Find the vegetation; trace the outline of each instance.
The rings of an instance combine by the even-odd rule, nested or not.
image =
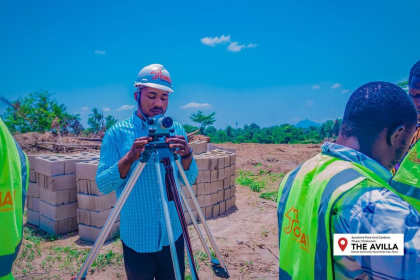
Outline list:
[[[42,92],[34,92],[23,98],[19,98],[14,101],[10,101],[3,97],[0,98],[1,102],[7,105],[6,111],[2,118],[10,131],[23,133],[30,132],[44,132],[48,130],[59,130],[65,133],[72,132],[78,134],[84,129],[80,122],[80,116],[77,114],[74,115],[67,112],[67,108],[62,104],[58,104],[58,102],[51,99],[51,94],[45,91]]]
[[[61,238],[59,235],[49,234],[39,229],[34,229],[24,226],[23,239],[21,247],[20,253],[14,265],[13,272],[17,279],[62,279],[59,275],[61,271],[65,271],[71,275],[76,275],[85,261],[90,251],[89,247],[83,248],[77,247],[74,243],[70,246],[60,246],[53,242]],[[99,255],[92,265],[90,273],[97,271],[102,271],[111,267],[118,268],[123,267],[123,255],[112,250],[108,249]]]
[[[215,123],[216,119],[214,118],[215,114],[215,112],[214,112],[209,115],[204,115],[202,111],[198,111],[197,113],[193,113],[190,117],[190,119],[194,122],[199,123],[200,125],[199,129],[201,134],[205,134],[205,131],[207,127],[212,125]]]
[[[88,128],[83,128],[80,115],[68,113],[66,106],[55,101],[50,93],[44,91],[30,93],[29,95],[11,102],[2,96],[0,102],[7,105],[6,111],[1,117],[9,129],[13,132],[33,132],[58,131],[63,134],[72,133],[78,135],[81,133],[96,133],[103,132],[108,129],[118,121],[111,114],[105,117],[102,110],[94,107],[88,117]],[[342,120],[330,120],[317,127],[300,128],[289,124],[284,124],[262,128],[254,123],[247,125],[239,129],[236,122],[234,127],[229,125],[224,129],[218,129],[213,126],[216,121],[215,116],[215,112],[205,115],[201,110],[189,116],[191,120],[198,124],[197,126],[187,124],[183,125],[187,133],[199,130],[201,134],[209,136],[214,143],[232,142],[237,143],[291,144],[299,143],[314,144],[322,141],[326,138],[332,138],[337,137]],[[401,83],[402,87],[406,86],[406,83]]]
[[[22,133],[33,132],[38,132],[42,133],[46,131],[60,132],[64,134],[71,133],[78,135],[83,132],[90,132],[97,133],[100,131],[105,131],[118,121],[111,115],[104,117],[103,112],[94,107],[89,117],[88,121],[89,129],[84,129],[81,123],[81,119],[79,114],[71,114],[67,112],[67,108],[64,104],[60,104],[52,98],[52,94],[46,91],[31,92],[28,96],[20,97],[14,101],[10,101],[4,97],[0,97],[0,103],[6,104],[6,111],[1,117],[4,122],[11,132],[18,132]]]
[[[253,172],[239,169],[237,172],[237,177],[235,181],[237,185],[245,186],[249,187],[252,191],[256,192],[260,192],[268,186],[270,185],[274,185],[280,180],[284,177],[284,173],[275,173],[262,170],[262,169],[256,172]],[[268,193],[264,193],[259,196],[267,199],[272,199]],[[259,167],[257,164],[255,167]]]
[[[254,123],[244,126],[244,128],[233,128],[232,126],[228,126],[224,129],[217,129],[213,126],[206,127],[205,134],[209,136],[214,143],[232,142],[235,143],[252,143],[275,144],[317,144],[327,138],[333,138],[337,137],[341,124],[342,120],[330,120],[317,127],[314,126],[306,128],[301,128],[288,124],[284,124],[263,128]]]

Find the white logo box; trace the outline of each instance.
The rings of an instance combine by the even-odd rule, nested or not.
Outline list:
[[[369,255],[378,256],[400,256],[404,255],[404,234],[334,234],[333,239],[333,249],[334,255],[338,256],[343,255],[365,256]],[[339,240],[342,244],[340,249]],[[347,245],[345,246],[346,241],[347,239]]]

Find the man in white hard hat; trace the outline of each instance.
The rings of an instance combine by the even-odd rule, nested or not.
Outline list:
[[[160,195],[156,169],[152,158],[145,166],[142,173],[122,209],[120,219],[120,235],[123,245],[125,268],[128,279],[175,279],[167,232]],[[96,180],[99,189],[102,193],[107,194],[115,190],[118,198],[124,188],[132,171],[133,163],[137,161],[144,150],[147,143],[152,140],[148,135],[148,129],[147,118],[165,114],[168,107],[169,93],[173,92],[170,74],[162,65],[153,64],[143,68],[139,73],[134,85],[136,89],[134,98],[138,105],[137,109],[129,119],[119,122],[109,129],[104,136]],[[181,162],[190,184],[194,184],[198,171],[197,165],[192,156],[192,150],[188,144],[185,131],[179,123],[174,122],[175,135],[166,139],[171,148],[177,148],[176,152],[181,158]],[[182,230],[174,202],[172,201],[168,204],[180,269],[183,279],[185,270],[184,259],[184,241],[182,235]],[[174,170],[173,174],[179,174],[178,170]],[[161,173],[165,174],[163,167]]]

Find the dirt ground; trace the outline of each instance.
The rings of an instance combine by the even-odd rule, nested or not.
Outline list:
[[[258,197],[261,193],[253,192],[249,187],[237,185],[237,195],[236,207],[217,218],[208,220],[208,224],[227,265],[231,279],[278,279],[278,242],[276,208],[276,202]],[[40,251],[29,258],[25,248],[32,246],[27,239],[22,246],[18,260],[15,264],[14,271],[16,279],[70,279],[82,264],[81,258],[76,258],[81,251],[86,255],[92,245],[79,240],[77,233],[63,236],[59,239],[54,241],[44,240],[34,247]],[[320,145],[276,145],[254,144],[232,144],[228,143],[218,145],[237,149],[237,170],[245,170],[258,175],[262,169],[267,174],[273,173],[277,174],[288,172],[298,165],[320,152]],[[121,242],[117,240],[109,242],[102,248],[101,253],[105,255],[106,265],[98,265],[95,272],[89,274],[87,279],[97,280],[114,279],[126,279],[121,255],[122,251]],[[215,279],[206,259],[202,257],[203,249],[194,229],[191,225],[189,229],[196,258],[200,266],[199,273],[200,279]],[[271,181],[262,191],[277,191],[281,179]],[[117,255],[112,255],[109,250],[113,251]]]

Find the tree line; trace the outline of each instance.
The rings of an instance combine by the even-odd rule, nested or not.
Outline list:
[[[59,132],[63,134],[71,133],[76,135],[93,133],[96,134],[105,131],[118,121],[111,115],[104,116],[103,111],[97,108],[93,108],[91,113],[88,117],[88,128],[84,128],[81,122],[80,114],[72,114],[67,112],[67,108],[64,104],[60,104],[52,98],[52,94],[46,91],[34,92],[22,98],[21,97],[14,101],[10,101],[4,97],[0,97],[0,102],[6,105],[6,112],[1,116],[4,123],[12,133],[18,132],[22,133],[33,132],[37,132],[41,133],[48,131]]]
[[[329,120],[318,126],[311,126],[307,128],[302,128],[288,124],[284,124],[268,127],[261,127],[254,123],[246,125],[242,128],[237,128],[237,122],[235,128],[229,125],[224,129],[216,129],[213,125],[216,121],[214,112],[208,115],[204,115],[202,111],[191,115],[190,119],[199,125],[197,126],[186,124],[183,128],[189,133],[199,130],[201,134],[209,136],[212,142],[217,143],[229,142],[238,143],[252,143],[275,144],[314,144],[319,143],[325,139],[337,137],[342,123],[342,119]]]
[[[65,134],[86,135],[90,133],[96,134],[104,132],[118,121],[118,120],[111,115],[104,116],[103,111],[94,107],[88,117],[88,128],[82,127],[80,114],[72,114],[67,112],[67,108],[64,104],[60,104],[52,98],[52,95],[46,91],[29,93],[29,95],[11,102],[4,97],[0,97],[0,102],[6,104],[6,112],[1,116],[4,122],[11,132],[18,132],[22,133],[33,132],[37,132],[42,133],[46,131],[58,132]],[[254,123],[246,125],[242,128],[238,128],[236,123],[235,128],[230,125],[223,129],[217,129],[214,125],[216,121],[215,112],[206,115],[201,111],[195,112],[189,117],[196,125],[185,124],[184,127],[187,133],[189,133],[199,130],[199,134],[210,136],[212,142],[217,143],[229,142],[238,143],[256,143],[277,144],[288,143],[292,144],[297,143],[318,143],[327,138],[332,138],[337,137],[342,120],[330,120],[316,127],[301,128],[288,124],[284,124],[261,128],[261,127]]]

